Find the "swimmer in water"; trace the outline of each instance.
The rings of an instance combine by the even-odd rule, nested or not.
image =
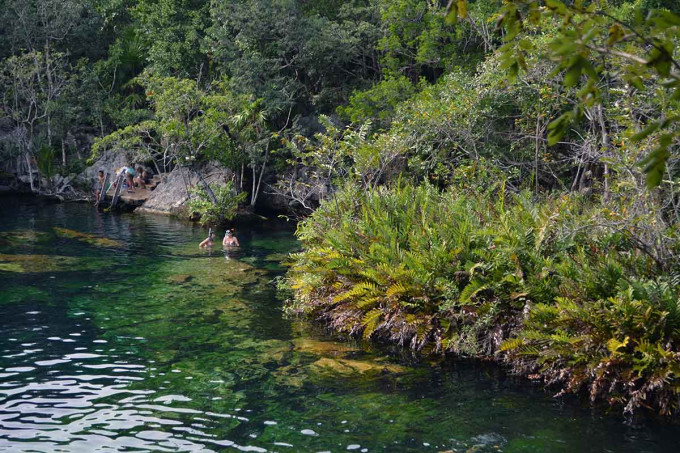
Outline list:
[[[210,229],[208,238],[207,238],[200,243],[199,247],[203,248],[206,247],[211,247],[213,246],[214,234],[212,230],[213,229]]]
[[[227,230],[224,237],[223,242],[223,246],[240,246],[240,245],[237,238],[233,235],[233,230]]]

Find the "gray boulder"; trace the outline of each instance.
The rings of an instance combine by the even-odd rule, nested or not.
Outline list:
[[[198,173],[200,173],[205,181],[209,184],[216,184],[223,187],[228,181],[234,181],[234,173],[231,171],[222,167],[215,163],[208,163],[193,171],[184,167],[177,167],[169,173],[162,175],[160,184],[151,193],[150,197],[136,210],[143,212],[162,214],[180,214],[184,212],[189,197],[188,190],[192,189],[200,184]]]

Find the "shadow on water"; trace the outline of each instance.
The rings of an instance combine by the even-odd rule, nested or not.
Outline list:
[[[338,342],[304,322],[284,317],[271,280],[285,271],[280,261],[297,246],[290,226],[271,224],[237,228],[241,248],[226,253],[219,247],[202,251],[197,245],[206,235],[206,229],[166,217],[134,214],[104,215],[86,205],[57,205],[0,198],[0,451],[261,451],[644,451],[673,451],[680,439],[679,427],[651,421],[634,429],[624,425],[619,417],[588,410],[576,404],[562,404],[540,390],[507,377],[494,365],[457,361],[440,364],[417,363],[405,355],[376,350],[355,342]]]

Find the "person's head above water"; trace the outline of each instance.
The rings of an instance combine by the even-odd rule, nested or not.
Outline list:
[[[226,236],[231,236],[233,235],[232,230],[226,230],[225,235]]]

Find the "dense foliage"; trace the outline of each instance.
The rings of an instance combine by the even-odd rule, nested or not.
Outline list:
[[[233,187],[233,183],[229,182],[224,186],[199,186],[191,190],[194,197],[190,199],[187,207],[191,216],[198,218],[201,224],[215,226],[225,221],[231,220],[236,216],[239,203],[245,199],[247,194],[245,192],[237,193]]]
[[[334,328],[423,350],[505,359],[517,372],[541,378],[565,392],[586,393],[632,410],[649,406],[667,414],[678,410],[678,283],[680,227],[680,10],[674,0],[233,0],[4,0],[0,22],[0,156],[5,169],[19,174],[36,191],[48,191],[56,175],[77,171],[89,157],[125,151],[131,164],[144,163],[162,173],[181,167],[197,173],[208,160],[232,171],[234,184],[223,189],[202,184],[192,191],[192,208],[209,224],[230,216],[238,203],[255,206],[276,196],[305,219],[299,230],[304,250],[293,258],[289,281],[295,288],[294,308],[328,320]]]
[[[415,187],[409,185],[365,191],[350,184],[299,225],[298,235],[305,249],[293,257],[288,281],[296,296],[291,308],[325,320],[335,329],[366,338],[385,340],[428,353],[443,352],[505,360],[518,372],[557,386],[565,393],[587,389],[593,402],[601,399],[624,405],[627,412],[643,407],[653,407],[666,414],[678,410],[680,359],[677,346],[680,339],[680,273],[678,228],[656,225],[658,237],[668,235],[676,238],[662,262],[636,247],[645,224],[654,221],[653,217],[630,219],[626,230],[605,226],[622,215],[591,206],[579,195],[552,196],[537,203],[527,191],[513,195],[501,181],[484,189],[456,184],[443,193],[428,184]],[[480,178],[500,176],[475,172],[466,176]]]

